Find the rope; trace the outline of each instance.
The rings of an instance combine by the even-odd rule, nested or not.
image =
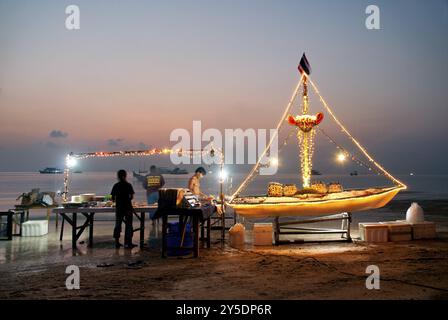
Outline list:
[[[336,123],[355,145],[378,170],[375,169],[376,172],[384,175],[400,187],[406,189],[407,187],[404,183],[394,177],[377,162],[373,158],[367,151],[349,132],[336,116],[320,93],[315,83],[306,75],[302,74],[300,79],[290,99],[280,120],[277,125],[275,134],[271,138],[268,144],[252,169],[231,197],[229,203],[232,203],[235,198],[244,190],[252,179],[255,173],[257,173],[262,159],[265,155],[275,139],[278,135],[279,130],[284,123],[284,121],[298,94],[298,91],[301,85],[305,80],[309,80],[314,91],[318,95],[321,102]],[[345,149],[341,147],[321,129],[318,130],[325,135],[329,140],[346,153],[350,155]],[[365,166],[372,170],[371,166],[365,163],[351,155],[353,160]],[[289,139],[288,135],[287,139]]]
[[[349,152],[344,148],[338,144],[337,144],[335,140],[330,137],[325,131],[318,126],[316,126],[316,127],[321,134],[322,134],[332,143],[346,155],[348,155],[351,159],[359,164],[359,165],[367,167],[369,170],[373,170],[374,171],[378,174],[382,174],[375,168],[370,167],[370,166],[361,160],[359,159]]]
[[[232,195],[229,202],[230,204],[234,199],[237,196],[246,188],[247,184],[251,178],[256,172],[260,165],[261,161],[266,154],[268,149],[270,148],[274,140],[277,136],[280,128],[285,123],[284,119],[285,120],[296,98],[304,77],[304,75],[302,74],[296,87],[285,109],[283,114],[278,123],[276,128],[275,133],[271,138],[269,142],[250,172],[237,189]]]
[[[367,158],[370,162],[374,164],[384,175],[404,189],[408,188],[404,183],[394,177],[388,172],[378,163],[374,160],[363,146],[355,139],[338,119],[333,112],[326,102],[324,98],[323,98],[314,82],[310,79],[309,79],[315,93],[319,96],[320,100],[329,113],[337,124],[338,124],[341,129],[352,141]]]
[[[280,153],[280,152],[287,143],[289,139],[293,136],[293,133],[295,133],[296,129],[294,126],[290,131],[287,136],[284,140],[280,146],[278,150],[278,153]],[[253,174],[248,180],[246,184],[246,187],[257,175]],[[240,191],[241,192],[242,192],[246,189],[245,188]],[[256,170],[256,173],[260,172],[258,171],[260,170]]]

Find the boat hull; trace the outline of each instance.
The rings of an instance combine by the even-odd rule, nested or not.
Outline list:
[[[349,198],[322,200],[302,201],[298,200],[293,202],[269,203],[258,203],[254,204],[246,203],[239,203],[229,204],[230,207],[234,209],[235,213],[243,217],[252,218],[280,217],[295,216],[318,216],[346,212],[356,212],[380,208],[384,206],[395,197],[398,192],[404,188],[401,187],[382,189],[381,192],[364,196],[360,196]]]

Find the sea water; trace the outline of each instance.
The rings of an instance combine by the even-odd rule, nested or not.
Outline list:
[[[30,191],[34,188],[38,188],[42,191],[51,191],[57,193],[63,191],[64,174],[43,174],[32,172],[0,172],[0,210],[4,211],[13,208],[15,204],[21,203],[16,199],[23,193]],[[411,175],[401,176],[395,176],[408,185],[408,190],[399,193],[396,199],[428,200],[439,199],[448,199],[448,175]],[[84,172],[70,174],[69,194],[73,195],[85,193],[94,193],[101,196],[109,194],[116,179],[115,172]],[[311,178],[316,181],[337,182],[341,183],[345,189],[352,188],[362,188],[380,186],[389,186],[393,185],[383,177],[375,175],[360,175],[356,176],[344,175],[319,175]],[[259,195],[266,194],[268,182],[294,183],[300,186],[300,177],[296,174],[280,174],[275,176],[259,176],[253,179],[243,193],[247,195]],[[219,178],[216,174],[208,174],[202,179],[201,184],[202,191],[207,194],[218,196],[220,191]],[[166,183],[165,187],[187,187],[190,175],[164,175]],[[245,174],[233,174],[228,177],[224,184],[224,193],[229,196],[238,186],[245,177]],[[133,184],[135,192],[135,201],[145,202],[146,194],[141,182],[137,181],[130,172],[128,181]]]

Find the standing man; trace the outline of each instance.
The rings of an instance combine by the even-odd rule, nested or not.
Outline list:
[[[132,200],[135,193],[131,184],[126,180],[127,174],[125,170],[119,170],[117,173],[118,182],[113,186],[111,193],[112,199],[115,203],[116,209],[116,221],[113,236],[115,240],[115,247],[119,249],[122,245],[119,241],[123,221],[125,224],[125,248],[129,249],[138,246],[132,243],[133,229],[133,213]]]
[[[159,194],[159,189],[163,187],[165,185],[165,181],[162,175],[157,173],[157,171],[156,166],[152,165],[150,168],[150,172],[146,177],[146,178],[143,183],[143,187],[146,189],[147,199],[148,205],[154,204],[158,202]]]

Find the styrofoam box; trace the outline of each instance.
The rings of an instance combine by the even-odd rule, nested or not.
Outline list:
[[[416,240],[421,239],[433,239],[437,237],[436,229],[436,225],[434,222],[424,221],[425,222],[421,222],[410,224],[412,228],[412,238]],[[399,222],[405,222],[405,220],[399,220]]]
[[[386,225],[378,223],[359,223],[359,231],[362,242],[363,241],[371,243],[382,242],[387,242],[388,240],[388,228]]]
[[[273,231],[273,228],[272,223],[255,223],[253,227],[253,244],[257,246],[265,246],[272,245],[273,241],[272,235]]]
[[[33,221],[28,221],[23,223],[22,226],[22,235],[23,237],[27,237],[42,236],[48,234],[48,221],[46,220],[31,220]]]
[[[382,224],[387,226],[388,228],[389,241],[395,242],[398,241],[411,241],[412,239],[412,228],[411,224],[410,224],[405,221],[390,221],[386,222],[379,222]]]

